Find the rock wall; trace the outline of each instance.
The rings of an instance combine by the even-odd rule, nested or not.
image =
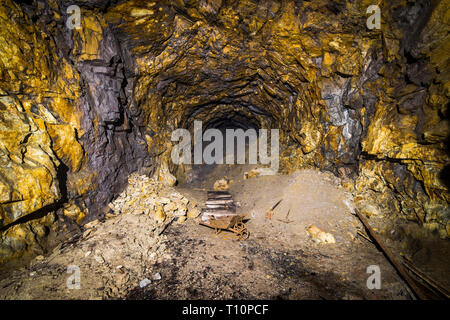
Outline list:
[[[383,64],[378,72],[380,76],[375,85],[383,90],[378,90],[377,102],[365,135],[361,141],[363,157],[359,169],[359,176],[356,182],[356,190],[360,195],[362,211],[368,214],[399,215],[410,220],[417,221],[428,229],[438,231],[442,239],[450,236],[449,186],[448,179],[449,158],[448,139],[449,135],[448,108],[450,92],[449,87],[449,44],[448,39],[449,21],[449,1],[428,1],[406,2],[397,1],[383,11],[388,19],[382,33],[383,47]],[[376,199],[379,208],[368,208],[367,203],[370,198]]]
[[[0,227],[2,231],[0,245],[0,263],[31,248],[44,238],[55,219],[54,212],[82,224],[103,213],[105,206],[125,185],[129,174],[144,166],[151,166],[139,128],[138,114],[130,108],[132,101],[130,91],[133,85],[132,76],[127,79],[121,48],[97,8],[82,16],[81,29],[70,29],[65,25],[68,19],[63,1],[36,2],[31,6],[3,0],[0,5],[0,48],[0,107],[0,144],[1,148],[0,187],[1,191],[0,212]]]
[[[368,215],[401,217],[416,221],[446,237],[449,231],[448,152],[449,51],[449,1],[415,1],[398,0],[381,2],[381,30],[366,28],[368,1],[223,1],[219,0],[183,1],[74,1],[81,9],[81,29],[67,29],[67,3],[55,0],[22,5],[6,0],[0,4],[1,71],[0,84],[1,116],[0,221],[3,231],[0,258],[17,249],[12,247],[10,226],[23,224],[26,217],[32,221],[44,212],[59,210],[80,224],[101,213],[104,207],[123,187],[129,173],[143,168],[172,184],[175,169],[169,160],[171,131],[180,127],[191,129],[194,120],[203,120],[207,127],[229,121],[240,127],[281,128],[281,165],[284,173],[307,166],[329,170],[346,179],[346,187],[354,193],[357,206]]]

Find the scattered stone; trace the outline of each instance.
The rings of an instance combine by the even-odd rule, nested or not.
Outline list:
[[[201,211],[197,206],[193,206],[195,207],[190,208],[187,213],[187,217],[190,219],[194,219],[198,217],[201,213]]]
[[[234,181],[226,178],[224,178],[216,181],[213,186],[213,189],[217,191],[221,191],[228,190],[230,186],[233,182]]]
[[[179,208],[174,212],[174,216],[180,217],[182,216],[186,216],[187,210],[187,208],[183,207],[185,208]]]
[[[90,222],[85,224],[84,227],[87,229],[93,228],[95,226],[99,224],[99,220],[97,219],[95,220],[94,220]]]
[[[82,235],[83,238],[87,238],[92,232],[93,230],[91,229],[87,229],[89,230],[84,231]]]
[[[165,186],[159,181],[144,175],[133,174],[129,176],[127,188],[123,191],[121,195],[112,202],[109,206],[116,215],[121,214],[147,215],[153,217],[157,223],[162,223],[167,220],[167,216],[173,216],[177,217],[186,216],[189,210],[187,206],[191,201],[170,186]]]
[[[116,267],[117,271],[123,274],[124,273],[126,272],[123,270],[123,266],[121,265],[120,265]]]
[[[336,243],[334,236],[332,234],[325,232],[321,230],[317,227],[313,225],[312,225],[308,227],[307,231],[310,236],[314,242],[319,243]]]
[[[154,275],[153,279],[157,281],[162,279],[162,278],[159,272],[158,272]]]
[[[158,202],[161,204],[168,204],[170,201],[170,199],[165,197],[160,197]]]
[[[165,221],[166,215],[162,206],[158,206],[158,208],[157,208],[155,217],[156,221],[160,222],[158,223],[163,223]]]
[[[176,203],[174,202],[171,202],[167,203],[164,207],[164,212],[169,213],[175,212],[174,211],[178,208]]]
[[[104,263],[104,259],[101,257],[97,255],[94,255],[94,259],[97,263],[102,264]]]
[[[244,179],[248,179],[259,176],[272,175],[274,175],[278,172],[273,169],[269,168],[256,168],[254,169],[253,169],[249,172],[245,172],[244,175]]]
[[[116,215],[107,213],[105,216],[106,219],[110,219],[116,217],[114,216]]]
[[[246,172],[246,178],[248,179],[252,179],[250,178],[256,177],[260,175],[260,173],[254,169],[249,172]]]

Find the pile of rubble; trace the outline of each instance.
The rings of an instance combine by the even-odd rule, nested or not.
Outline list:
[[[144,175],[134,174],[130,175],[128,182],[128,186],[119,197],[108,205],[113,210],[114,215],[131,213],[134,214],[144,214],[153,217],[156,221],[161,223],[172,218],[177,218],[177,222],[183,222],[188,218],[194,218],[198,216],[200,212],[197,206],[193,204],[185,197],[171,187],[165,186],[155,180]]]
[[[144,175],[132,174],[129,178],[129,184],[119,197],[109,204],[110,210],[104,221],[93,220],[83,226],[84,230],[82,234],[78,233],[55,248],[47,255],[36,258],[29,267],[15,271],[9,279],[0,280],[0,299],[107,299],[126,298],[133,289],[156,286],[158,282],[166,281],[167,274],[161,271],[160,266],[171,262],[172,256],[166,233],[170,222],[184,221],[189,217],[196,217],[201,212],[192,202],[171,187],[166,186]],[[79,278],[79,288],[72,290],[69,285],[71,280],[68,267],[78,270]]]

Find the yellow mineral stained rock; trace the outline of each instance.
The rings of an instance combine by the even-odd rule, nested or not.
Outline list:
[[[56,217],[55,213],[49,213],[44,217],[23,223],[17,224],[9,228],[0,234],[0,264],[1,264],[15,258],[19,257],[28,251],[31,252],[34,246],[40,247],[40,241],[43,241],[49,232],[51,226],[55,223]]]
[[[226,178],[223,178],[225,179],[221,179],[214,182],[213,189],[217,191],[221,191],[228,190],[230,186],[233,182],[234,181]]]
[[[310,236],[313,241],[319,243],[323,243],[332,244],[336,242],[334,236],[331,234],[323,231],[317,227],[313,225],[312,225],[308,227],[307,232]]]
[[[79,61],[90,60],[94,60],[98,58],[100,51],[99,49],[100,43],[103,37],[103,29],[105,24],[102,15],[92,12],[87,13],[81,13],[81,29],[75,29],[74,36],[74,43],[75,45],[73,51],[74,56],[77,56]]]
[[[80,86],[78,74],[65,58],[59,58],[52,39],[46,35],[13,1],[2,1],[0,5],[0,16],[2,20],[0,24],[0,86],[2,93],[0,100],[0,143],[1,151],[0,182],[2,193],[2,200],[0,204],[0,225],[5,226],[26,215],[59,201],[61,196],[58,174],[58,168],[61,164],[60,159],[76,171],[80,167],[83,156],[83,150],[76,137],[75,131],[81,129],[81,113],[78,108],[78,102]]]
[[[200,215],[201,211],[198,207],[194,206],[196,207],[191,207],[187,212],[187,218],[191,219],[195,219],[196,218]]]
[[[87,215],[87,211],[86,208],[80,208],[78,205],[74,204],[69,204],[65,206],[64,211],[64,215],[77,222],[77,223],[81,223],[86,216]]]
[[[50,148],[51,141],[42,122],[32,119],[29,115],[21,113],[19,103],[16,99],[8,97],[0,97],[0,107],[2,111],[0,115],[0,164],[0,184],[3,191],[2,196],[3,200],[0,204],[0,225],[5,226],[25,215],[55,202],[60,196],[59,186],[56,180],[58,161]]]
[[[169,170],[167,161],[163,161],[157,174],[157,180],[163,183],[164,185],[169,186],[174,186],[176,183],[176,178],[175,176],[171,174],[170,170]]]
[[[52,148],[60,160],[61,159],[65,163],[70,164],[71,171],[75,172],[79,170],[81,165],[84,153],[82,147],[78,141],[76,137],[76,132],[72,125],[52,124],[47,124],[47,130],[52,140]]]
[[[163,223],[165,221],[166,217],[166,215],[164,211],[163,206],[158,206],[155,213],[155,218],[159,223]]]

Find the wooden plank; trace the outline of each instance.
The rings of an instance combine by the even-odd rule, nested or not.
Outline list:
[[[366,217],[357,210],[355,208],[355,213],[366,228],[369,234],[379,246],[389,261],[397,271],[400,276],[404,279],[414,293],[419,299],[426,300],[432,298],[424,292],[409,275],[402,265],[397,259],[394,254],[390,251],[378,235],[371,227]]]
[[[225,199],[221,199],[219,200],[208,200],[204,203],[207,205],[213,205],[217,204],[226,205],[233,205],[234,203],[235,202],[231,199],[232,200]]]
[[[221,207],[216,206],[213,208],[211,208],[207,206],[203,208],[203,210],[208,211],[215,211],[220,210],[219,208]],[[231,210],[235,211],[236,207],[234,206],[222,206],[226,208],[226,210]],[[215,205],[210,205],[213,206]]]
[[[227,191],[219,190],[210,190],[206,192],[209,194],[231,194]]]
[[[221,209],[230,209],[234,210],[235,208],[235,206],[233,205],[228,205],[224,204],[226,205],[218,204],[210,204],[205,206],[207,207],[205,208],[212,209],[216,209],[214,210]]]
[[[235,214],[235,210],[225,209],[216,209],[204,208],[202,212],[203,215],[208,215],[225,214]]]
[[[405,261],[404,261],[403,265],[428,285],[440,295],[446,298],[446,299],[450,299],[450,291],[443,287],[436,281],[428,276],[422,271],[413,264],[407,257],[403,257]]]
[[[235,210],[225,209],[211,209],[207,208],[203,210],[203,215],[209,215],[226,214],[237,214],[234,212],[236,212]]]
[[[206,208],[202,208],[202,217],[205,219],[212,219],[228,217],[232,216],[236,216],[236,207],[232,198],[231,194],[227,191],[208,191],[207,193],[208,199],[205,203]]]
[[[218,195],[214,196],[210,196],[209,195],[208,200],[218,200],[222,199],[227,200],[232,200],[232,196],[230,195]]]
[[[226,192],[219,191],[213,192],[209,192],[211,191],[207,192],[207,197],[210,198],[230,198],[233,196],[230,193]]]
[[[231,196],[219,196],[217,197],[208,197],[207,200],[233,200]]]
[[[238,216],[235,214],[219,214],[221,215],[207,216],[202,217],[207,219],[205,220],[213,219],[217,219],[229,217]]]

